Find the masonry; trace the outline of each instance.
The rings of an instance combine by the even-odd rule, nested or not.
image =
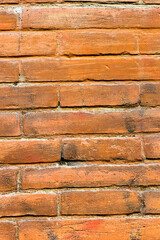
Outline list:
[[[60,0],[0,0],[0,7],[0,240],[143,240],[160,240],[160,79],[160,4],[160,0]]]

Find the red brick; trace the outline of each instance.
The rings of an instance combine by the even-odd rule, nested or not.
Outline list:
[[[150,190],[152,191],[148,191],[144,193],[144,197],[145,209],[145,213],[148,214],[160,214],[160,192],[158,191]]]
[[[40,140],[36,139],[38,140],[16,140],[0,141],[0,147],[1,151],[0,158],[0,163],[28,163],[49,162],[55,162],[60,160],[60,147],[59,140]]]
[[[41,240],[48,240],[48,237],[52,238],[67,239],[74,240],[72,239],[95,240],[102,240],[106,239],[109,240],[119,240],[121,239],[126,240],[137,239],[159,240],[160,234],[160,218],[139,218],[133,217],[135,218],[112,218],[104,219],[100,218],[92,219],[78,219],[56,220],[37,220],[21,221],[20,223],[19,240],[34,240],[32,239]]]
[[[40,168],[36,167],[29,167],[22,169],[21,175],[22,177],[22,183],[21,185],[22,189],[32,189],[55,188],[62,188],[71,187],[69,188],[78,187],[93,187],[118,186],[151,186],[155,185],[156,186],[160,185],[160,164],[153,164],[155,165],[149,164],[151,165],[123,165],[119,166],[107,165],[89,165],[91,166],[86,165],[80,166],[80,165],[69,167],[61,166],[63,167],[44,167]]]
[[[0,56],[18,56],[19,54],[19,49],[18,51],[19,45],[19,35],[18,33],[8,32],[7,33],[3,32],[3,34],[1,31],[0,36]]]
[[[0,192],[5,192],[15,190],[17,189],[17,169],[1,168],[0,171]]]
[[[71,54],[78,55],[91,55],[96,54],[94,55],[103,54],[114,54],[127,53],[137,54],[138,52],[137,40],[136,31],[124,30],[71,30],[67,31],[68,30],[60,32],[59,41],[59,51],[61,55],[73,55]]]
[[[144,137],[144,149],[146,157],[147,158],[152,159],[156,159],[160,158],[160,136],[158,135],[156,136],[152,136]]]
[[[4,9],[0,9],[0,30],[15,30],[17,28],[19,15],[13,11],[11,10]]]
[[[18,82],[19,74],[19,66],[18,61],[14,60],[8,60],[0,59],[0,82]]]
[[[17,113],[0,113],[0,136],[19,136],[21,134],[20,125],[20,115]]]
[[[0,215],[1,217],[6,216],[14,216],[33,215],[42,215],[47,216],[45,215],[53,216],[57,215],[57,197],[55,193],[51,193],[53,194],[24,194],[6,195],[0,196]]]
[[[111,56],[105,57],[68,58],[63,57],[59,58],[44,58],[22,59],[22,75],[25,81],[34,81],[38,82],[45,81],[73,81],[96,80],[153,80],[160,79],[160,60],[158,56],[136,57],[120,56],[118,57]]]
[[[140,89],[140,99],[141,105],[146,106],[156,106],[160,105],[160,84],[158,83],[144,83],[146,84],[141,84]]]
[[[54,55],[56,52],[56,43],[57,45],[56,38],[56,33],[54,32],[23,32],[21,33],[20,46],[20,54],[23,55]]]
[[[63,192],[61,195],[61,214],[64,215],[103,215],[122,214],[126,214],[138,212],[140,211],[140,201],[138,192],[125,190],[110,190],[106,191],[73,191]]]
[[[14,223],[12,222],[7,221],[5,222],[0,222],[0,240],[14,240],[18,239],[16,237],[16,228]]]
[[[22,28],[27,28],[40,29],[38,28],[47,29],[63,29],[94,28],[160,28],[160,9],[157,8],[137,7],[132,8],[128,7],[67,7],[62,8],[60,7],[54,7],[52,8],[24,8],[22,16]]]
[[[58,104],[58,99],[57,88],[56,86],[46,85],[20,85],[16,86],[0,86],[0,108],[3,109],[11,109],[32,108],[37,108],[44,107],[42,108],[51,107],[56,107]]]
[[[74,107],[75,106],[111,106],[124,105],[128,105],[137,104],[139,101],[139,86],[135,84],[94,84],[80,85],[75,84],[77,85],[65,85],[61,86],[60,91],[60,103],[62,107],[70,106]]]
[[[132,111],[118,112],[105,112],[101,113],[97,112],[98,113],[80,112],[46,112],[28,113],[24,115],[24,134],[28,136],[38,136],[60,134],[78,134],[83,133],[81,134],[96,133],[126,133],[131,132],[129,133],[137,132],[141,131],[140,116],[138,110]],[[154,127],[154,123],[152,122],[153,118],[152,116],[149,124]]]
[[[137,138],[104,138],[98,139],[100,138],[94,139],[65,139],[63,142],[63,156],[65,160],[92,160],[90,161],[101,160],[121,159],[131,161],[138,160],[142,160],[142,152],[141,139],[136,137]]]

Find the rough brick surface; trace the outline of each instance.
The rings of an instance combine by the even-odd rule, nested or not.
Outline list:
[[[160,240],[160,55],[160,0],[18,0],[0,0],[0,240],[133,240]]]

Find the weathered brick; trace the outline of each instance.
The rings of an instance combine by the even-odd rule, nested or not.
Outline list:
[[[11,109],[32,108],[43,108],[56,107],[58,104],[58,97],[57,88],[56,86],[46,85],[28,85],[8,86],[4,85],[0,86],[0,109]]]
[[[56,38],[56,33],[52,32],[23,32],[21,33],[20,42],[20,55],[54,55],[56,52],[56,43],[57,45]]]
[[[152,136],[144,137],[144,149],[146,157],[147,158],[152,159],[156,159],[160,158],[160,137],[159,135],[155,136],[154,135]]]
[[[14,223],[9,221],[3,222],[2,220],[0,223],[0,240],[14,240],[18,239],[16,237],[16,228]]]
[[[160,4],[160,0],[144,0],[144,3],[151,4]]]
[[[0,136],[5,136],[3,137],[12,136],[19,136],[21,134],[20,125],[20,114],[16,113],[9,113],[5,112],[7,113],[0,113]]]
[[[160,214],[160,193],[159,191],[149,190],[151,191],[146,191],[144,194],[145,212],[147,214]]]
[[[60,88],[60,105],[63,107],[70,106],[74,107],[75,106],[109,106],[128,105],[137,104],[139,101],[139,86],[136,84],[90,84],[80,85],[75,84],[77,85],[62,85]]]
[[[130,161],[137,160],[142,160],[142,152],[141,139],[136,137],[137,138],[113,138],[89,139],[65,139],[63,142],[63,156],[65,160],[89,160],[93,161],[98,160],[123,159]]]
[[[0,12],[0,30],[15,30],[17,28],[19,15],[17,15],[19,14],[11,10],[3,9],[1,7]]]
[[[138,49],[136,31],[124,30],[67,30],[65,31],[61,31],[59,37],[59,51],[61,55],[73,55],[71,54],[78,55],[88,55],[109,54],[114,54],[129,53],[136,54],[138,53]]]
[[[126,214],[138,212],[140,211],[140,201],[138,192],[133,191],[121,190],[109,190],[107,191],[73,191],[63,192],[61,195],[61,211],[62,215],[100,215],[121,214]]]
[[[122,240],[140,239],[159,240],[160,234],[160,218],[139,218],[133,217],[135,218],[114,218],[104,219],[100,218],[92,219],[78,219],[56,220],[32,220],[24,221],[26,220],[20,222],[19,240],[33,240],[33,238],[37,240],[48,240],[48,238],[71,239],[71,240],[75,239],[92,240],[105,240],[103,239],[112,240],[117,240],[124,239]]]
[[[18,61],[14,60],[8,60],[0,59],[0,82],[18,82],[19,76],[19,65]]]
[[[139,37],[139,49],[140,53],[147,54],[155,54],[160,53],[160,34],[159,30],[149,30],[151,31],[146,30],[148,31],[143,31],[141,32],[140,30]]]
[[[12,140],[0,141],[0,147],[1,151],[0,158],[0,163],[28,163],[49,162],[53,162],[60,161],[60,145],[59,140],[40,140],[36,139],[38,140]]]
[[[159,186],[160,184],[160,164],[140,165],[131,165],[133,166],[127,165],[116,166],[110,165],[95,165],[87,166],[89,165],[80,166],[80,165],[69,167],[61,166],[63,167],[44,167],[40,168],[36,167],[29,167],[22,169],[21,175],[22,181],[21,185],[22,189],[32,189],[55,188],[62,188],[71,187],[69,188],[78,187],[93,187],[118,186],[154,186],[152,185]]]
[[[62,7],[44,8],[24,8],[22,16],[22,28],[27,28],[40,29],[38,28],[47,29],[62,29],[93,28],[160,28],[160,9],[157,8],[137,7],[132,8],[128,7],[124,7],[68,7],[60,8]]]
[[[19,54],[19,34],[15,32],[13,33],[12,31],[11,33],[9,32],[5,33],[5,32],[2,33],[1,31],[0,36],[0,56],[18,56]]]
[[[28,113],[24,115],[24,134],[28,136],[50,135],[59,134],[77,134],[84,133],[82,134],[95,133],[129,133],[137,132],[141,131],[140,117],[140,113],[137,109],[132,111],[116,112],[105,112],[101,113],[97,112],[92,113],[86,112],[56,112],[44,112]],[[149,124],[152,132],[152,124],[154,128],[153,120],[154,116],[151,117]]]
[[[142,109],[138,110],[106,112],[96,112],[92,113],[88,112],[68,112],[63,111],[59,112],[44,112],[28,113],[24,115],[24,134],[28,136],[38,136],[60,134],[73,134],[106,133],[116,133],[114,134],[123,133],[127,133],[150,132],[160,132],[160,113],[159,109]]]
[[[143,83],[145,84],[141,84],[140,89],[140,99],[141,105],[146,106],[156,106],[160,105],[160,84],[158,83]]]
[[[63,57],[59,58],[42,58],[22,59],[22,75],[25,81],[33,81],[37,82],[46,81],[73,81],[96,80],[153,80],[160,79],[160,60],[158,56],[135,57],[125,56],[120,56],[116,57],[112,56],[106,57],[95,57],[67,58]]]
[[[14,216],[33,215],[42,215],[47,216],[45,215],[53,216],[57,215],[57,195],[54,193],[50,194],[44,193],[45,194],[40,193],[42,194],[24,194],[6,195],[0,196],[0,215],[1,217],[6,216]]]
[[[16,190],[17,188],[17,169],[5,168],[1,168],[0,171],[0,192],[5,192],[13,190]]]

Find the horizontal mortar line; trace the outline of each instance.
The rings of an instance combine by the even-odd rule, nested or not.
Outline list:
[[[7,8],[8,6],[11,8],[15,6],[16,9],[18,5],[20,9],[26,8],[46,8],[50,7],[51,8],[62,7],[62,6],[71,8],[74,7],[88,7],[92,8],[99,7],[112,7],[112,6],[120,8],[124,8],[128,7],[133,8],[135,7],[140,8],[152,8],[154,7],[159,9],[160,8],[159,4],[149,4],[138,2],[139,3],[131,2],[109,2],[103,2],[93,1],[95,2],[89,1],[78,1],[80,2],[74,1],[69,1],[65,2],[58,3],[58,2],[51,3],[47,2],[41,3],[29,3],[9,4],[0,4],[1,7]]]
[[[88,163],[90,164],[87,164],[87,162],[76,161],[74,162],[68,162],[70,165],[65,164],[63,165],[58,162],[42,162],[41,164],[39,163],[22,163],[12,164],[4,163],[0,163],[0,170],[7,169],[5,168],[12,169],[20,169],[18,170],[28,169],[30,168],[34,170],[39,171],[46,169],[50,169],[55,168],[53,169],[66,168],[72,169],[87,168],[91,167],[104,168],[121,168],[125,167],[129,168],[136,167],[154,167],[158,165],[160,165],[160,162],[154,163],[155,162],[144,163],[143,161],[141,162],[134,161],[126,163],[118,164],[120,163],[115,164],[111,163],[105,164],[101,164],[101,160],[99,164],[98,163],[94,161]],[[21,168],[18,168],[14,165],[16,165]],[[152,185],[155,186],[157,185]],[[124,186],[126,186],[125,184]]]
[[[110,58],[114,58],[118,57],[127,58],[125,57],[131,58],[142,59],[146,57],[152,57],[156,59],[158,58],[159,60],[160,53],[152,54],[138,54],[140,53],[135,54],[125,53],[127,54],[121,53],[117,54],[106,54],[88,55],[53,55],[35,55],[17,56],[0,56],[0,60],[7,59],[13,59],[17,60],[17,59],[21,60],[26,59],[37,59],[42,58],[43,60],[46,59],[52,60],[57,59],[67,60],[72,59],[87,59],[85,58],[93,59],[97,59],[106,58],[106,59]]]
[[[68,59],[83,58],[92,58],[94,57],[96,59],[106,57],[106,58],[109,57],[136,57],[140,58],[147,57],[154,57],[160,56],[160,52],[158,53],[146,54],[142,54],[136,53],[138,54],[126,53],[113,54],[111,53],[105,54],[101,54],[79,55],[71,54],[73,55],[51,55],[25,55],[15,56],[17,55],[11,56],[0,56],[0,60],[3,59],[22,59],[22,60],[27,58],[41,58],[43,57],[44,59],[48,57],[49,58],[55,59],[64,58]]]
[[[106,191],[123,191],[128,190],[135,191],[139,193],[143,193],[147,191],[156,191],[160,192],[160,185],[146,185],[148,186],[142,185],[120,185],[116,184],[118,185],[105,186],[101,186],[95,187],[97,186],[89,187],[84,187],[86,186],[80,187],[67,187],[47,188],[33,188],[21,189],[17,192],[18,191],[9,191],[6,193],[1,192],[1,196],[12,194],[25,194],[36,193],[40,191],[44,191],[45,194],[49,193],[53,193],[51,191],[54,193],[56,193],[60,194],[67,191],[68,192],[83,192],[89,191],[93,192]]]
[[[148,219],[148,220],[152,218],[153,219],[160,219],[160,215],[158,214],[146,214],[144,215],[139,212],[137,213],[128,214],[118,215],[111,215],[113,214],[107,215],[95,215],[97,214],[91,215],[64,215],[54,216],[34,215],[30,215],[12,216],[6,216],[0,217],[0,220],[3,221],[3,220],[6,221],[8,220],[9,222],[13,221],[13,224],[15,220],[17,224],[17,220],[21,222],[30,221],[54,221],[73,220],[89,220],[100,219],[104,220],[124,219],[132,219],[136,221],[136,219]],[[19,219],[21,220],[18,220]]]
[[[88,134],[82,133],[71,134],[69,133],[65,134],[61,134],[43,135],[34,135],[30,136],[24,135],[23,137],[21,136],[0,136],[0,140],[19,140],[23,139],[34,140],[36,137],[36,139],[47,140],[52,140],[57,139],[57,136],[59,139],[64,138],[73,138],[73,139],[78,137],[79,138],[91,138],[91,136],[94,140],[94,138],[109,137],[111,138],[116,137],[134,137],[138,136],[140,137],[147,136],[151,136],[160,135],[160,132],[147,132],[131,133],[127,133],[127,132],[125,133],[105,133],[86,133]]]

